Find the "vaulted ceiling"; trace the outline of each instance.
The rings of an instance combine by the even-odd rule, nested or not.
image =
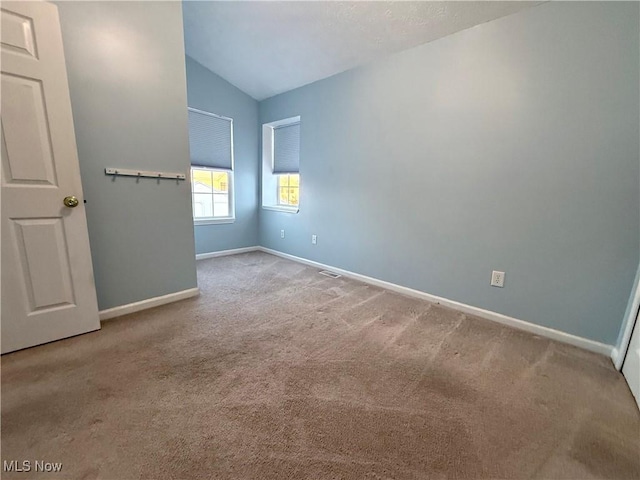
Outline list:
[[[425,43],[473,26],[505,16],[536,5],[542,2],[462,1],[436,2],[414,1],[397,1],[393,2],[365,1],[346,2],[332,1],[184,1],[183,6],[186,54],[256,99],[261,100],[370,62],[387,55]]]

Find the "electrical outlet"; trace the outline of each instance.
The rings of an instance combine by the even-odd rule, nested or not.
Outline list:
[[[317,235],[313,234],[311,238],[311,243],[314,245],[318,244],[317,243]]]
[[[499,287],[503,288],[504,286],[505,272],[498,271],[494,271],[492,272],[491,281],[491,286]]]
[[[280,236],[282,240],[283,239],[285,238],[285,231],[283,228],[280,232]]]

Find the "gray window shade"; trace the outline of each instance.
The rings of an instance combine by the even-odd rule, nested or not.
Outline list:
[[[193,165],[232,170],[232,120],[194,111],[190,109],[188,112],[189,124],[189,139],[191,163]]]
[[[274,143],[273,174],[299,173],[300,129],[300,123],[281,126],[274,128],[274,135],[273,139]]]

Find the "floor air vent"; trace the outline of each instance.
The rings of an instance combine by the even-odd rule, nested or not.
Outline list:
[[[320,274],[333,278],[337,278],[341,277],[341,275],[327,270],[323,270],[319,272]]]

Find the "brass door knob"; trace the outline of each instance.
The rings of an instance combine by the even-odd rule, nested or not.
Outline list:
[[[64,205],[70,208],[72,208],[76,207],[79,203],[78,199],[74,196],[68,196],[63,199],[63,201]]]

